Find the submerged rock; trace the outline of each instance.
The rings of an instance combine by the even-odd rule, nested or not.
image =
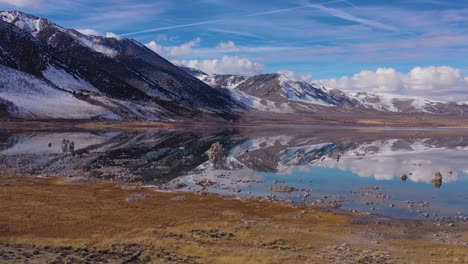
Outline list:
[[[296,189],[292,187],[288,186],[272,186],[270,189],[273,191],[286,193],[290,193],[295,191]]]

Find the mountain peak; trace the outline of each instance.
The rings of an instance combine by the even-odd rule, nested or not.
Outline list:
[[[15,25],[15,26],[28,32],[35,36],[44,28],[51,25],[56,26],[55,24],[44,18],[42,18],[32,15],[21,12],[21,11],[14,10],[12,11],[0,11],[0,19],[8,23]]]

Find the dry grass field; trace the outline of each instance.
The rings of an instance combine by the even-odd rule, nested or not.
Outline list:
[[[78,183],[57,178],[41,178],[0,176],[0,263],[23,263],[28,259],[30,263],[105,263],[109,261],[113,263],[464,263],[468,262],[468,226],[462,223],[452,226],[427,222],[407,221],[333,211],[327,209],[256,200],[240,200],[206,194],[175,193],[159,192],[136,185],[125,185],[109,182]]]

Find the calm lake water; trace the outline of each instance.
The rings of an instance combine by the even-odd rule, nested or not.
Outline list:
[[[468,130],[396,129],[360,129],[317,127],[304,128],[290,127],[277,128],[245,128],[234,130],[194,130],[190,129],[135,132],[124,131],[28,132],[0,131],[0,173],[18,173],[39,176],[59,175],[67,177],[96,178],[111,180],[142,183],[179,191],[203,191],[243,197],[261,197],[266,199],[283,200],[327,206],[339,206],[344,210],[353,210],[402,218],[442,220],[448,218],[466,221],[468,214]]]

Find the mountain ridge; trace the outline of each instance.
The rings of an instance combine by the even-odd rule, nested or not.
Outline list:
[[[331,118],[346,119],[351,116],[409,115],[466,116],[468,105],[446,102],[438,102],[420,98],[360,92],[353,93],[327,88],[318,83],[299,81],[277,73],[246,76],[231,74],[208,74],[200,70],[175,65],[135,40],[117,37],[108,37],[83,34],[74,29],[66,29],[46,19],[16,11],[0,11],[0,73],[3,78],[0,82],[0,118],[38,119],[140,120],[174,122],[251,121],[265,121],[274,123],[275,119],[292,120],[296,117],[302,120],[322,120]]]
[[[193,69],[182,66],[181,68],[185,70],[214,88],[219,88],[228,89],[234,92],[242,92],[248,96],[269,100],[268,104],[282,105],[290,109],[289,112],[296,112],[292,110],[299,110],[313,111],[325,107],[334,108],[338,107],[362,111],[369,110],[380,112],[405,113],[446,114],[464,114],[468,108],[466,106],[452,102],[447,102],[435,101],[419,97],[380,93],[360,92],[347,92],[336,89],[330,89],[325,87],[319,83],[295,80],[279,73],[255,75],[250,77],[235,75],[209,74],[197,69]],[[265,111],[266,108],[258,107],[254,109]],[[232,82],[234,76],[238,82]]]
[[[0,35],[2,39],[0,46],[1,53],[0,61],[3,65],[29,74],[47,82],[59,90],[81,96],[78,100],[85,100],[89,103],[106,107],[122,119],[143,119],[159,115],[162,119],[172,116],[192,117],[205,115],[226,118],[236,118],[231,108],[243,107],[224,94],[214,89],[178,68],[143,45],[133,40],[84,35],[73,29],[65,29],[45,19],[30,15],[17,11],[0,11]],[[118,109],[121,103],[125,104],[132,103],[135,109]],[[153,113],[145,117],[147,110]],[[89,115],[82,118],[91,118]]]

